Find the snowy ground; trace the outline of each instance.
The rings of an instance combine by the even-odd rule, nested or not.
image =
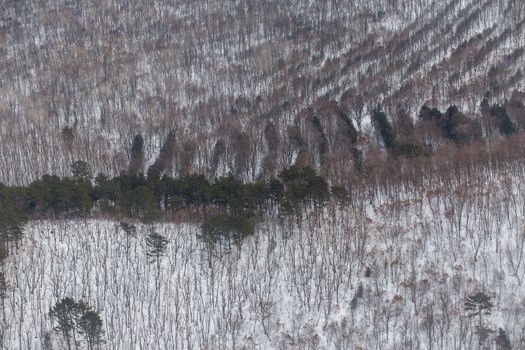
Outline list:
[[[106,221],[41,221],[28,224],[20,248],[9,257],[4,268],[9,286],[0,327],[3,349],[41,349],[45,335],[51,335],[55,348],[66,348],[54,331],[47,310],[58,300],[67,296],[85,300],[101,313],[105,330],[105,349],[462,349],[478,348],[475,319],[467,318],[464,307],[466,297],[480,290],[490,295],[495,306],[491,315],[484,317],[484,324],[493,330],[505,329],[515,349],[525,348],[525,290],[522,285],[525,277],[525,264],[523,260],[525,197],[510,177],[477,185],[472,181],[371,202],[357,199],[345,208],[330,207],[321,212],[311,210],[302,220],[269,218],[259,225],[255,236],[246,240],[240,249],[210,251],[196,237],[200,226],[192,224],[161,224],[138,227],[137,237],[127,237],[117,223]],[[146,237],[152,230],[170,239],[165,252],[159,261],[147,255]],[[495,350],[494,333],[485,343]],[[78,336],[79,348],[85,347],[82,337]]]

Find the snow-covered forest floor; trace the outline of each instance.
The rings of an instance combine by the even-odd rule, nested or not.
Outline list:
[[[100,220],[74,221],[34,221],[27,224],[22,241],[6,260],[4,267],[8,288],[3,304],[4,314],[1,324],[0,343],[4,349],[39,349],[50,343],[56,348],[66,348],[60,334],[52,330],[49,308],[65,296],[85,300],[101,315],[105,334],[105,349],[478,349],[477,317],[469,318],[464,305],[467,297],[478,292],[487,293],[494,305],[491,315],[482,316],[483,327],[492,329],[483,345],[496,350],[495,338],[500,328],[505,331],[515,350],[525,348],[525,290],[522,285],[525,278],[524,244],[525,193],[521,189],[523,169],[509,167],[501,172],[455,176],[443,181],[424,180],[419,188],[404,189],[400,186],[377,192],[354,192],[352,202],[341,207],[334,202],[323,209],[307,209],[300,220],[293,217],[282,218],[269,214],[257,228],[255,235],[246,239],[240,247],[217,246],[212,250],[197,238],[199,224],[183,223],[137,224],[137,236],[128,236],[117,222]],[[164,252],[156,258],[145,240],[153,231],[169,239]],[[77,334],[78,348],[86,348],[83,338]]]

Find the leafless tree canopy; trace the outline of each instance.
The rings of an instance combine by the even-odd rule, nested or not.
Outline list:
[[[95,171],[111,175],[127,168],[134,135],[143,135],[146,159],[152,163],[175,126],[174,154],[168,170],[174,173],[196,172],[214,175],[235,171],[248,179],[274,172],[297,161],[310,163],[330,175],[339,172],[332,160],[337,159],[348,168],[356,154],[348,144],[338,142],[338,122],[324,101],[328,100],[349,117],[368,142],[377,143],[367,121],[374,106],[381,105],[390,118],[396,118],[400,106],[413,120],[424,103],[443,109],[455,103],[469,117],[478,119],[481,100],[486,96],[492,103],[512,100],[511,117],[523,123],[523,83],[525,3],[514,0],[433,1],[429,0],[277,1],[131,1],[0,1],[0,163],[0,181],[10,183],[26,183],[45,173],[64,174],[73,159],[86,159]],[[308,107],[319,120],[317,128],[302,113]],[[298,136],[305,142],[299,147],[296,142]],[[325,135],[319,143],[320,127]]]

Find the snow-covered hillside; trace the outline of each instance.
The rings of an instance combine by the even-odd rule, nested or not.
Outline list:
[[[381,350],[414,349],[525,349],[525,123],[525,0],[156,0],[140,1],[118,0],[0,0],[0,350],[91,348],[79,320],[88,313],[101,318],[104,337],[103,350],[154,349],[372,349]],[[200,220],[205,220],[212,241],[223,230],[244,228],[242,245],[230,247],[202,242]],[[62,300],[74,300],[68,305],[90,305],[76,315],[75,332],[63,327],[58,333],[56,307]],[[121,216],[171,220],[156,223],[120,222]],[[282,174],[292,164],[302,170],[284,182]],[[227,215],[255,206],[254,216]],[[310,189],[318,206],[308,204]],[[301,207],[302,216],[285,216]],[[21,236],[17,224],[28,219]],[[259,220],[252,236],[251,221]]]
[[[35,221],[27,225],[20,247],[7,258],[4,268],[8,285],[7,297],[3,301],[4,316],[1,321],[0,344],[6,349],[41,349],[46,338],[59,349],[64,347],[60,334],[53,332],[48,312],[50,307],[66,296],[87,301],[102,317],[105,333],[104,349],[471,349],[478,348],[477,317],[468,318],[464,303],[469,295],[484,291],[494,305],[491,315],[483,315],[482,324],[490,330],[484,344],[494,350],[499,328],[505,331],[515,350],[525,348],[525,262],[523,258],[525,242],[525,195],[521,188],[524,180],[520,170],[510,167],[496,174],[451,177],[447,182],[430,182],[418,189],[390,191],[376,194],[355,192],[352,203],[341,207],[334,203],[322,210],[309,209],[300,220],[269,216],[243,244],[230,250],[219,246],[213,252],[197,238],[198,224],[168,223],[138,226],[137,237],[127,236],[116,222],[98,220],[78,221]],[[149,253],[146,238],[153,231],[169,239],[164,253],[157,259]],[[77,335],[80,349],[86,346],[81,337]]]
[[[200,172],[212,177],[232,171],[250,179],[287,167],[297,159],[298,154],[309,154],[311,164],[318,167],[325,158],[349,158],[349,143],[338,140],[337,114],[326,108],[326,102],[333,102],[358,125],[369,119],[370,109],[380,104],[393,120],[400,108],[414,119],[424,102],[443,109],[454,103],[468,116],[479,118],[480,101],[486,96],[493,102],[513,98],[522,103],[525,30],[525,2],[517,0],[362,0],[342,1],[276,0],[234,1],[155,0],[147,3],[124,1],[77,1],[49,0],[32,2],[0,1],[0,182],[13,184],[27,183],[46,173],[67,174],[71,160],[88,160],[95,171],[113,175],[126,168],[132,137],[139,133],[144,136],[146,155],[150,160],[157,155],[170,130],[176,128],[176,153],[173,157],[171,173]],[[329,146],[321,146],[309,114],[300,113],[310,108],[318,116]],[[277,143],[271,143],[266,131],[275,127]],[[508,113],[518,120],[525,112]],[[63,139],[67,130],[71,131],[70,137]]]

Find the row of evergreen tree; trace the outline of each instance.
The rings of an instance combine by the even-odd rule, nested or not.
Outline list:
[[[433,128],[441,138],[450,140],[459,145],[467,144],[473,140],[480,139],[485,135],[491,134],[493,130],[488,130],[487,122],[501,135],[509,137],[520,130],[520,120],[515,121],[507,111],[506,103],[490,105],[486,97],[481,104],[481,110],[484,122],[470,118],[460,111],[457,106],[451,105],[443,112],[434,107],[422,106],[415,124],[411,120],[405,121],[398,118],[395,126],[380,105],[373,109],[371,115],[372,120],[383,142],[385,149],[390,153],[397,156],[412,156],[430,155],[432,147],[427,141],[414,137],[414,130],[418,127],[423,127],[427,129]]]
[[[71,166],[71,176],[63,177],[45,175],[27,186],[11,187],[0,184],[0,234],[3,242],[16,240],[21,234],[20,224],[29,219],[68,217],[88,217],[94,214],[115,218],[135,218],[145,222],[150,222],[168,218],[180,211],[189,209],[202,214],[205,219],[213,216],[216,221],[222,218],[222,224],[228,223],[243,226],[271,208],[278,208],[282,213],[289,214],[298,213],[302,207],[310,204],[321,205],[329,198],[332,192],[340,196],[345,191],[338,187],[331,189],[325,179],[321,177],[311,168],[293,166],[282,171],[278,176],[265,181],[246,183],[232,175],[217,178],[210,182],[202,175],[187,175],[176,178],[166,176],[151,178],[140,173],[136,174],[124,173],[112,178],[99,174],[93,179],[88,164],[83,161],[76,161]]]

